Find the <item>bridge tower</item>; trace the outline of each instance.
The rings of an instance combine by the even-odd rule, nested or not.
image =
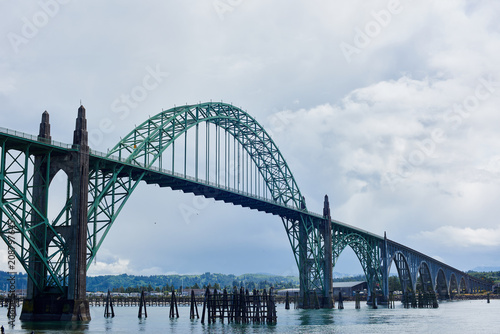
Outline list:
[[[21,320],[32,321],[59,321],[90,320],[89,304],[86,298],[86,255],[89,166],[89,155],[88,136],[85,112],[85,107],[79,106],[74,134],[72,150],[65,155],[59,155],[51,158],[50,153],[42,153],[35,156],[33,183],[33,200],[34,208],[31,213],[31,226],[35,227],[30,231],[30,239],[33,243],[30,247],[29,273],[32,278],[28,280],[27,289],[27,295],[22,307]],[[51,181],[59,170],[63,170],[67,175],[73,190],[72,195],[67,204],[68,220],[62,225],[47,229],[51,223],[47,220],[48,190]],[[57,240],[64,240],[59,266],[67,266],[64,277],[56,286],[49,278],[47,264],[51,255],[48,247],[57,235]],[[49,143],[51,139],[50,134],[49,113],[43,112],[38,140]]]
[[[333,247],[332,224],[328,196],[325,195],[323,213],[322,219],[312,219],[304,214],[297,223],[298,227],[298,260],[300,287],[300,296],[299,307],[304,309],[319,308],[334,308],[333,295]],[[303,199],[302,204],[302,209],[305,210],[305,204]],[[285,225],[287,231],[291,230]]]
[[[333,308],[333,267],[332,228],[332,224],[331,220],[329,200],[326,194],[324,200],[323,216],[324,218],[322,232],[324,243],[324,299],[323,308]]]

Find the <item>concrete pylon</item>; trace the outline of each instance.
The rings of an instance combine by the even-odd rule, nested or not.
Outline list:
[[[332,228],[330,210],[329,200],[327,195],[325,195],[323,212],[324,224],[322,233],[324,241],[324,265],[323,269],[324,277],[324,291],[323,308],[334,308],[333,297],[333,261]]]
[[[35,157],[35,168],[45,169],[50,168],[50,174],[52,178],[61,168],[67,174],[73,190],[72,196],[71,219],[69,226],[63,226],[57,230],[65,240],[69,256],[68,265],[68,281],[63,294],[44,285],[44,277],[47,277],[47,270],[40,262],[33,258],[30,262],[30,267],[35,276],[40,278],[39,286],[43,287],[41,291],[32,282],[28,282],[27,289],[27,296],[24,301],[20,319],[26,321],[87,321],[91,319],[89,305],[86,295],[86,257],[88,194],[89,172],[89,150],[85,108],[80,105],[73,140],[73,151],[66,156],[55,159],[50,166],[44,157]],[[35,172],[33,183],[38,185],[39,192],[33,194],[33,201],[46,217],[47,200],[46,195],[50,181],[43,177],[46,173]],[[44,111],[40,127],[39,140],[47,142],[51,141],[50,132],[49,114]],[[37,240],[44,235],[47,240],[43,240],[37,245],[39,249],[50,243],[53,236],[34,229],[33,233],[37,233]],[[32,213],[32,223],[34,224],[45,218]]]
[[[74,157],[72,183],[73,187],[72,208],[71,221],[73,242],[70,249],[68,299],[72,312],[64,313],[61,320],[90,320],[90,313],[88,300],[86,298],[86,255],[88,212],[89,160],[88,131],[87,132],[86,111],[82,104],[78,110],[78,116],[76,120],[76,127],[74,132],[73,147],[79,149],[73,153]]]

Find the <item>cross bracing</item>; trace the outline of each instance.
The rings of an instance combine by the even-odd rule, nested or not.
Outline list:
[[[302,298],[310,292],[325,295],[327,248],[332,249],[332,268],[348,245],[357,254],[371,290],[379,290],[385,297],[389,293],[387,283],[390,265],[395,264],[404,290],[415,291],[419,279],[427,290],[476,291],[492,288],[485,283],[410,248],[353,226],[308,211],[304,199],[284,158],[266,131],[249,115],[241,109],[222,103],[205,103],[172,108],[150,118],[128,134],[108,153],[90,151],[89,158],[87,252],[87,268],[92,261],[128,199],[141,181],[191,193],[280,216],[299,269]],[[65,166],[65,161],[80,150],[78,145],[69,145],[0,128],[1,161],[0,176],[1,238],[8,244],[14,244],[15,253],[34,285],[41,289],[63,292],[69,280],[67,242],[71,228],[72,186],[68,178],[66,203],[52,221],[47,218],[46,201],[51,180],[60,169],[70,177],[73,172]],[[325,223],[331,225],[331,247],[326,247]],[[15,240],[8,236],[14,230]]]

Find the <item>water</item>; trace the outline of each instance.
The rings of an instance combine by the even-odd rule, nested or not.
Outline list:
[[[335,333],[339,334],[346,333],[429,333],[433,332],[441,334],[450,333],[500,333],[500,300],[492,300],[490,304],[483,300],[469,301],[441,302],[439,309],[404,309],[401,304],[397,304],[395,309],[381,308],[374,310],[363,304],[361,310],[355,310],[353,302],[344,302],[344,310],[285,310],[283,304],[277,306],[278,320],[277,325],[241,325],[221,323],[202,325],[200,320],[189,320],[189,307],[179,307],[180,319],[168,319],[169,307],[148,307],[148,319],[137,319],[138,307],[115,307],[116,318],[104,319],[104,307],[91,307],[92,322],[82,324],[66,323],[27,323],[16,320],[14,329],[7,325],[6,309],[0,309],[0,323],[5,327],[6,333],[29,333],[33,331],[38,334],[66,333],[70,334],[83,333],[87,334],[94,333],[194,333]]]

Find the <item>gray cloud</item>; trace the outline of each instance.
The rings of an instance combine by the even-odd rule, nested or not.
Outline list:
[[[101,132],[101,140],[91,148],[106,151],[146,118],[172,106],[209,100],[231,102],[249,112],[269,130],[288,162],[312,211],[321,211],[323,194],[331,195],[333,217],[379,234],[387,230],[389,237],[466,269],[476,266],[472,258],[464,255],[476,244],[462,250],[444,243],[438,246],[434,236],[445,232],[456,236],[465,231],[497,231],[499,156],[498,114],[500,66],[497,60],[500,48],[497,20],[500,8],[497,2],[464,2],[399,1],[402,9],[385,25],[376,19],[389,6],[389,1],[336,3],[324,0],[302,1],[234,1],[222,17],[211,1],[156,2],[47,0],[27,4],[3,2],[0,29],[0,126],[36,134],[42,111],[50,111],[53,139],[70,143],[79,100],[87,107],[89,130]],[[209,201],[187,225],[179,207],[193,207],[193,196],[141,185],[125,208],[102,247],[94,273],[125,271],[140,273],[216,271],[242,273],[248,271],[286,272],[295,264],[280,220],[244,209]],[[125,117],[113,107],[114,101],[143,87],[147,69],[159,67],[167,74],[158,86],[137,98]],[[357,29],[363,30],[374,21],[382,29],[348,63],[339,45],[344,42],[353,44]],[[498,245],[490,245],[488,249],[478,248],[488,265],[500,265],[489,253],[498,251]],[[12,33],[28,40],[13,48]],[[27,36],[28,22],[38,30]],[[480,80],[493,80],[491,91]],[[52,4],[52,12],[39,4]],[[469,106],[458,112],[454,105]],[[224,246],[214,247],[211,238]],[[138,223],[145,232],[137,233]]]

